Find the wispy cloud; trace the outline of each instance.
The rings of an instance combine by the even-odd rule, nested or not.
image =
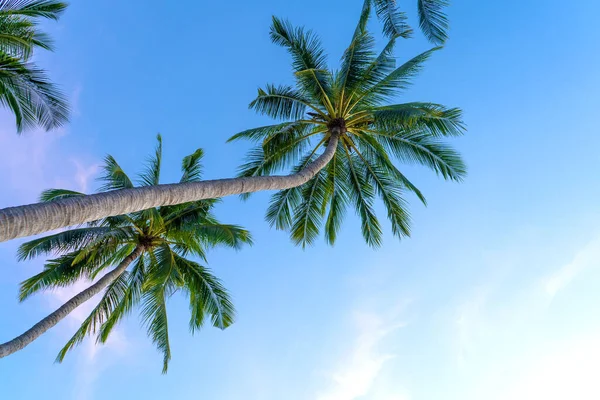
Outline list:
[[[531,365],[521,378],[504,393],[500,394],[496,399],[527,400],[535,399],[554,400],[572,399],[583,400],[595,400],[600,398],[600,385],[597,372],[600,368],[600,337],[600,331],[595,335],[584,337],[579,336],[569,340],[557,343],[549,353]]]
[[[460,367],[464,367],[467,359],[473,350],[475,338],[480,328],[485,307],[490,291],[490,287],[481,285],[476,287],[470,297],[457,307],[455,321],[457,333],[457,362]]]
[[[66,188],[86,192],[90,190],[91,183],[99,168],[99,164],[80,156],[74,157],[62,151],[61,140],[69,133],[64,130],[45,132],[38,130],[27,132],[20,136],[16,134],[13,121],[8,113],[0,111],[0,169],[7,172],[0,176],[0,185],[6,189],[0,198],[0,206],[7,206],[35,201],[42,190],[53,187]],[[88,338],[71,356],[77,365],[77,375],[74,380],[73,398],[79,400],[89,400],[93,398],[94,383],[104,369],[112,365],[127,352],[130,346],[127,340],[120,330],[116,329],[106,344],[102,346],[96,345],[94,338]],[[61,324],[53,330],[56,341],[53,345],[61,346],[70,338],[99,300],[99,295],[74,310]],[[46,293],[48,312],[52,311],[89,286],[92,282],[80,281],[73,285]],[[36,264],[37,268],[41,268],[41,262]],[[80,89],[73,95],[77,97]]]
[[[579,251],[572,260],[571,262],[558,269],[558,270],[548,277],[543,279],[542,284],[547,294],[553,297],[560,291],[563,289],[584,270],[591,267],[600,266],[600,236],[599,236],[592,240]]]
[[[555,298],[558,293],[571,285],[575,286],[585,273],[600,265],[600,236],[593,235],[572,256],[571,261],[547,274],[548,267],[542,268],[535,274],[523,274],[523,267],[530,265],[536,258],[536,252],[519,252],[520,262],[516,268],[506,267],[510,272],[509,276],[497,276],[473,287],[451,312],[451,322],[456,348],[455,356],[460,368],[457,378],[464,386],[457,384],[456,388],[463,391],[451,398],[473,399],[484,398],[496,400],[541,398],[550,400],[567,398],[590,399],[600,398],[600,386],[593,372],[600,367],[600,325],[588,319],[586,307],[598,307],[595,303],[590,305],[591,297],[575,294],[559,299]],[[554,252],[552,257],[568,259],[563,252]],[[566,323],[564,311],[568,303],[570,312]]]
[[[383,345],[386,338],[405,325],[394,314],[391,318],[373,313],[355,312],[353,316],[356,333],[356,338],[352,348],[348,350],[348,355],[341,360],[338,367],[331,375],[331,384],[329,388],[315,397],[319,400],[354,400],[366,395],[371,391],[375,381],[384,367],[385,363],[395,357],[394,353],[385,350]]]

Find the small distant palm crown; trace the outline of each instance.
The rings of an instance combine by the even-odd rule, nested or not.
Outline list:
[[[382,241],[382,229],[374,212],[374,201],[377,196],[383,201],[394,234],[399,237],[409,235],[410,218],[404,197],[405,192],[412,192],[425,204],[425,197],[398,168],[396,162],[418,163],[430,168],[445,179],[460,181],[467,171],[458,153],[442,141],[444,137],[462,135],[465,129],[459,109],[428,102],[386,103],[408,87],[412,79],[421,69],[423,64],[438,47],[425,52],[397,67],[393,53],[395,42],[410,33],[401,14],[381,14],[376,7],[377,15],[384,17],[384,32],[392,38],[378,55],[374,50],[374,39],[366,29],[371,10],[371,1],[367,0],[350,44],[342,56],[340,70],[328,70],[324,50],[315,34],[274,17],[270,33],[273,42],[287,49],[292,57],[296,86],[268,85],[259,91],[250,108],[284,122],[247,130],[235,135],[228,140],[248,139],[258,143],[249,153],[247,162],[240,167],[240,176],[268,175],[291,168],[297,172],[320,155],[334,134],[339,139],[333,159],[309,182],[299,187],[280,191],[273,196],[266,214],[267,221],[278,229],[290,230],[292,241],[303,246],[313,243],[323,229],[326,242],[334,244],[347,208],[352,205],[360,217],[363,237],[370,246],[379,247]]]
[[[43,18],[57,20],[67,6],[64,2],[41,0],[1,0],[0,5],[0,103],[11,110],[15,116],[17,129],[19,133],[24,129],[39,126],[47,130],[61,126],[67,121],[69,112],[65,96],[48,79],[44,71],[30,62],[31,57],[35,48],[53,50],[53,43],[49,36],[38,30],[36,19]]]
[[[19,299],[24,300],[39,291],[68,286],[83,278],[94,279],[110,267],[118,264],[138,248],[141,253],[128,269],[107,287],[98,304],[58,355],[57,361],[62,361],[68,351],[81,342],[87,335],[96,334],[98,342],[104,343],[118,322],[136,306],[141,303],[141,317],[148,330],[149,336],[164,356],[163,373],[167,368],[171,356],[166,303],[168,298],[181,290],[188,296],[191,316],[189,325],[192,332],[202,327],[207,315],[215,327],[224,329],[234,321],[234,308],[230,298],[218,279],[206,267],[189,258],[195,256],[206,262],[206,249],[221,245],[236,249],[252,242],[249,232],[237,226],[220,224],[210,211],[218,200],[205,200],[180,205],[156,208],[132,214],[106,218],[89,224],[85,227],[69,230],[25,243],[19,250],[19,258],[26,259],[41,255],[54,254],[59,256],[47,262],[42,273],[22,282]],[[105,159],[102,191],[131,188],[134,184],[112,156]],[[203,151],[199,149],[183,159],[181,182],[192,182],[200,180]],[[140,177],[140,186],[159,185],[162,147],[160,136],[155,155],[151,158],[147,169]],[[84,195],[70,190],[53,189],[43,192],[42,201]]]

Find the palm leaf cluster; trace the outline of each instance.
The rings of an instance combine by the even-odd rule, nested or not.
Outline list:
[[[445,9],[449,4],[448,0],[417,0],[417,5],[419,25],[422,32],[429,41],[435,44],[442,44],[447,40],[448,36],[449,23],[445,13]],[[411,36],[413,32],[412,28],[408,25],[406,13],[400,10],[396,0],[365,0],[364,10],[374,8],[378,18],[383,24],[383,32],[389,37],[400,37],[407,38]]]
[[[334,133],[339,139],[335,155],[331,162],[305,185],[281,191],[273,196],[266,215],[267,221],[278,229],[289,230],[293,241],[303,246],[312,243],[323,232],[327,243],[334,244],[347,209],[352,206],[360,217],[363,237],[370,246],[378,247],[382,240],[382,229],[375,213],[375,201],[377,197],[383,202],[394,234],[400,238],[410,234],[410,220],[404,194],[411,191],[425,204],[424,196],[397,166],[398,162],[422,164],[446,179],[460,181],[467,171],[458,153],[443,141],[447,137],[460,135],[465,131],[460,110],[429,102],[389,103],[409,87],[413,78],[421,71],[423,64],[439,47],[427,51],[398,66],[393,55],[394,47],[402,32],[393,35],[381,52],[375,52],[374,37],[366,29],[372,11],[371,1],[367,0],[349,46],[344,52],[339,70],[328,69],[326,55],[317,36],[311,31],[295,27],[288,22],[274,17],[270,34],[274,43],[287,49],[291,56],[295,86],[268,84],[249,105],[251,109],[280,121],[276,124],[246,130],[235,135],[228,140],[248,139],[256,143],[249,153],[245,164],[240,167],[240,177],[268,175],[282,171],[299,171],[321,153]]]
[[[31,57],[35,48],[39,48],[47,50],[53,50],[53,42],[45,33],[40,32],[37,20],[41,18],[57,20],[66,7],[65,3],[52,0],[0,0],[0,103],[11,110],[15,116],[17,129],[19,133],[25,128],[40,126],[47,130],[59,127],[68,120],[68,109],[65,97],[49,80],[44,71],[31,62]]]
[[[71,285],[82,278],[93,280],[108,269],[118,264],[136,249],[141,247],[143,251],[127,270],[107,287],[99,302],[73,336],[58,354],[57,361],[62,361],[67,352],[89,335],[96,335],[97,342],[104,343],[118,323],[136,307],[140,308],[141,318],[152,341],[163,354],[163,373],[167,368],[171,356],[167,312],[167,300],[178,291],[184,293],[189,299],[190,317],[189,328],[193,332],[201,328],[208,317],[213,326],[223,329],[230,325],[234,318],[234,307],[224,287],[208,268],[192,258],[206,262],[206,250],[219,245],[237,249],[252,242],[249,232],[237,226],[219,223],[211,211],[217,200],[208,200],[151,209],[132,214],[106,218],[81,227],[34,240],[22,245],[19,251],[19,259],[27,259],[42,255],[55,255],[46,263],[43,271],[21,283],[20,299],[24,300],[37,292]],[[113,157],[108,156],[105,163],[101,191],[135,187],[134,183]],[[159,185],[162,147],[160,135],[156,151],[139,179],[139,186]],[[183,159],[181,183],[201,180],[201,161],[203,153],[200,149]],[[42,195],[43,201],[83,195],[70,190],[52,189]]]

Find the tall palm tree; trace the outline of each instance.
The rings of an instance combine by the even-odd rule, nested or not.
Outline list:
[[[37,19],[42,18],[57,20],[66,7],[66,3],[50,0],[0,0],[0,103],[11,110],[15,116],[18,134],[25,128],[40,126],[47,130],[62,126],[68,119],[68,106],[64,95],[48,79],[44,71],[29,61],[36,47],[52,51],[53,47],[52,39],[38,29]]]
[[[402,36],[393,36],[378,56],[373,50],[373,39],[366,29],[371,12],[371,0],[366,0],[350,45],[343,55],[341,68],[336,71],[328,70],[325,54],[317,37],[311,32],[274,18],[271,33],[272,41],[288,50],[292,57],[296,87],[270,85],[260,90],[251,107],[274,118],[288,120],[281,124],[248,130],[233,137],[262,141],[262,147],[254,152],[241,177],[138,188],[127,188],[83,197],[63,198],[50,202],[0,209],[0,241],[150,208],[266,190],[283,190],[304,186],[288,192],[290,196],[313,187],[326,187],[317,183],[326,178],[331,191],[331,171],[319,172],[333,160],[332,168],[339,170],[339,178],[334,185],[342,185],[345,179],[353,189],[346,194],[321,194],[327,198],[317,203],[343,208],[346,196],[362,196],[352,200],[363,218],[365,236],[370,244],[378,245],[380,233],[372,215],[372,191],[380,192],[393,219],[397,234],[407,234],[405,209],[397,191],[406,189],[421,194],[392,164],[392,159],[422,163],[448,179],[459,180],[464,176],[465,168],[458,154],[442,142],[442,137],[461,135],[464,131],[460,110],[428,102],[387,104],[398,92],[406,89],[423,64],[438,47],[432,49],[396,67],[393,51],[396,40]],[[302,154],[302,161],[286,175],[268,175],[286,167]],[[307,225],[305,238],[315,237],[314,228]],[[328,231],[342,219],[333,216]],[[285,218],[290,212],[276,214],[278,218]],[[312,140],[317,144],[306,152]],[[287,222],[283,221],[278,225],[284,227]]]
[[[192,332],[200,328],[209,314],[214,326],[223,329],[233,323],[234,309],[228,294],[219,281],[207,268],[189,258],[195,256],[206,262],[206,249],[221,245],[236,249],[251,241],[250,233],[237,226],[218,223],[211,211],[217,200],[204,200],[179,205],[155,208],[140,212],[103,219],[79,228],[36,239],[22,245],[19,250],[19,259],[27,259],[47,254],[59,255],[47,262],[43,271],[22,283],[20,293],[21,301],[40,291],[68,286],[82,278],[93,280],[109,269],[113,268],[91,286],[75,296],[54,312],[18,337],[0,346],[0,358],[9,355],[25,347],[94,295],[104,292],[98,304],[59,353],[56,361],[62,361],[67,352],[89,335],[96,334],[98,342],[104,343],[117,323],[137,305],[141,305],[141,317],[153,342],[163,354],[163,373],[167,370],[168,363],[171,357],[166,304],[167,298],[181,290],[188,296],[190,304],[190,328]],[[105,161],[102,191],[133,187],[133,183],[113,157],[108,156]],[[183,159],[181,183],[200,181],[203,150],[199,149]],[[156,151],[146,170],[140,177],[140,186],[149,187],[159,184],[162,147],[159,135]],[[84,194],[67,190],[54,189],[43,192],[42,201],[51,201],[58,198],[76,198]]]
[[[384,204],[394,234],[401,237],[409,234],[409,217],[402,194],[406,191],[412,192],[425,203],[423,195],[394,164],[394,160],[413,162],[429,167],[446,179],[460,181],[466,172],[459,154],[440,141],[440,137],[461,135],[463,131],[460,110],[432,103],[413,102],[388,105],[388,101],[406,88],[423,63],[437,48],[424,52],[396,69],[392,52],[396,38],[391,40],[378,56],[374,51],[374,40],[366,29],[370,11],[367,2],[350,45],[343,55],[340,70],[332,71],[327,68],[325,54],[317,37],[311,32],[274,18],[271,33],[271,41],[288,49],[293,59],[292,65],[296,78],[296,86],[267,85],[249,106],[258,112],[286,122],[246,130],[235,135],[229,140],[248,139],[258,143],[250,152],[247,163],[241,167],[240,177],[267,176],[292,167],[294,171],[300,171],[315,158],[321,149],[335,142],[336,150],[330,162],[305,184],[280,191],[273,196],[265,218],[278,229],[290,229],[293,242],[303,246],[312,243],[319,233],[322,220],[325,220],[325,236],[328,243],[334,243],[347,207],[352,203],[361,219],[363,239],[374,248],[381,244],[382,231],[373,209],[374,197],[379,196]]]

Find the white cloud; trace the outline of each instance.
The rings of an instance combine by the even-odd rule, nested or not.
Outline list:
[[[570,399],[583,400],[593,400],[600,399],[600,379],[598,379],[598,370],[600,370],[600,334],[587,337],[577,337],[562,343],[557,343],[554,350],[534,364],[523,375],[507,392],[497,397],[498,400],[529,400],[533,399],[556,400]]]
[[[396,355],[381,349],[384,341],[387,337],[398,329],[404,326],[404,323],[398,322],[397,318],[387,319],[375,314],[356,312],[354,316],[354,322],[358,333],[352,349],[348,352],[348,356],[341,360],[337,369],[331,375],[332,384],[328,390],[317,395],[317,400],[354,400],[366,395],[370,392],[385,363]]]
[[[518,252],[520,260],[515,266],[504,266],[510,274],[486,279],[485,284],[475,286],[465,298],[451,312],[450,319],[456,348],[455,355],[461,368],[457,370],[449,362],[448,373],[456,373],[453,387],[445,390],[453,394],[448,398],[507,400],[543,399],[548,400],[570,398],[581,400],[600,398],[600,385],[595,373],[600,366],[600,325],[590,318],[599,300],[585,294],[572,291],[570,296],[555,298],[556,294],[570,285],[576,285],[578,278],[583,278],[583,273],[600,264],[600,236],[591,235],[592,239],[582,245],[569,262],[549,274],[542,264],[537,274],[523,273],[523,268],[533,264],[538,257],[536,251]],[[555,252],[552,257],[565,257],[564,250],[562,254]],[[485,265],[486,269],[493,269],[491,265]],[[499,258],[496,262],[502,264],[503,260]]]
[[[457,362],[460,367],[464,367],[468,358],[474,347],[474,342],[480,328],[485,306],[490,292],[490,288],[486,286],[477,286],[470,298],[458,306],[456,313],[455,321],[457,333]]]
[[[46,132],[39,130],[27,132],[20,136],[16,134],[13,118],[6,112],[0,110],[0,169],[7,172],[0,176],[0,185],[7,189],[0,198],[0,207],[35,201],[42,190],[53,187],[58,187],[89,192],[91,179],[98,173],[99,164],[87,161],[79,156],[75,158],[68,155],[62,150],[61,139],[67,137],[65,130]],[[77,374],[74,378],[73,398],[79,400],[91,399],[95,381],[104,369],[108,368],[129,351],[129,343],[117,327],[105,345],[96,345],[94,338],[88,338],[73,354],[67,355],[67,359],[74,358],[73,362],[77,364]],[[99,300],[99,295],[74,310],[61,324],[52,330],[56,339],[52,341],[52,346],[61,346],[70,338]],[[91,282],[81,281],[69,287],[49,292],[43,295],[48,299],[48,312],[52,311],[89,286]],[[41,259],[37,268],[41,268]],[[76,97],[80,89],[75,92]]]
[[[558,292],[564,288],[579,274],[586,269],[592,267],[600,265],[600,236],[591,241],[578,252],[570,263],[562,267],[550,276],[544,279],[542,283],[546,292],[553,298]]]

